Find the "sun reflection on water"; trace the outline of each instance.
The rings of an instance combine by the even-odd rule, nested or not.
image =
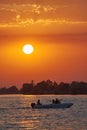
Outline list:
[[[13,95],[10,95],[6,96],[0,96],[0,114],[2,118],[0,118],[0,128],[2,128],[2,130],[12,129],[25,130],[73,130],[77,129],[82,130],[86,130],[87,126],[86,119],[87,121],[87,115],[84,113],[87,113],[87,103],[86,105],[87,100],[87,96],[72,96],[68,95],[64,96],[60,95],[33,95],[17,95],[19,96]],[[43,103],[50,102],[51,99],[56,98],[56,97],[64,99],[63,101],[65,102],[69,102],[70,101],[74,103],[73,107],[72,107],[69,109],[54,109],[36,110],[32,110],[30,106],[31,102],[35,102],[40,98],[42,102]]]

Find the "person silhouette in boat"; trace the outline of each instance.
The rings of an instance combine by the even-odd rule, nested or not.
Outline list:
[[[40,101],[40,99],[38,99],[37,104],[38,105],[42,105]]]
[[[56,98],[55,103],[56,104],[61,103],[59,99]]]
[[[52,104],[56,104],[61,103],[59,99],[56,98],[55,101],[53,98],[52,103]]]
[[[55,104],[55,101],[56,100],[52,99],[52,104]]]

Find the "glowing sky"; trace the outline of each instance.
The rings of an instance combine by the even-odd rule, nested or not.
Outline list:
[[[48,79],[55,80],[59,82],[61,81],[70,82],[73,80],[83,81],[87,81],[87,40],[87,0],[2,0],[0,3],[0,86],[16,85],[20,87],[22,83],[31,81],[33,79],[36,81],[44,80]],[[25,55],[22,51],[22,47],[27,43],[33,44],[35,52],[30,55]]]

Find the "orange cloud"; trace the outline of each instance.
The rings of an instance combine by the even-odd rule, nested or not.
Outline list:
[[[29,19],[23,19],[25,20],[21,19],[21,15],[17,15],[16,18],[15,22],[3,23],[0,24],[0,26],[1,28],[6,27],[19,27],[23,26],[21,27],[25,26],[23,27],[29,26],[33,24],[34,25],[48,25],[46,26],[53,25],[51,26],[56,25],[54,26],[63,24],[65,25],[67,24],[74,25],[78,25],[76,24],[80,25],[84,25],[85,24],[86,26],[87,22],[87,21],[74,21],[63,19],[39,19],[35,21],[35,20],[31,18]]]

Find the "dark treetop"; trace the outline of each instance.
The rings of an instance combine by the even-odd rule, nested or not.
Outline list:
[[[31,83],[24,83],[21,89],[19,91],[16,86],[12,86],[8,88],[0,88],[0,94],[87,94],[87,83],[83,82],[80,82],[74,81],[71,83],[67,83],[61,82],[58,84],[57,82],[53,82],[50,80],[43,81],[39,82],[36,84],[35,85],[33,79]]]

